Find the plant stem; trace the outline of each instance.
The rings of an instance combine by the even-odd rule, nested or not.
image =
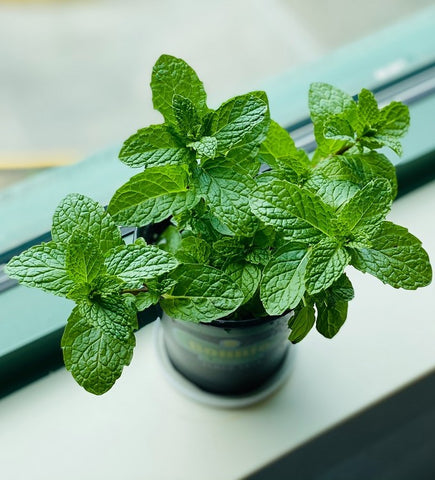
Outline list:
[[[137,295],[141,293],[147,292],[149,291],[147,286],[145,284],[142,288],[138,289],[126,289],[121,291],[121,294],[128,294]]]

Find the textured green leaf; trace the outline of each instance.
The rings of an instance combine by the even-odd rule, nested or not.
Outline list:
[[[355,138],[355,133],[352,127],[348,121],[342,118],[338,117],[332,117],[327,119],[324,123],[323,128],[323,136],[328,139],[339,140],[343,140],[347,142],[353,142]]]
[[[181,241],[181,235],[177,228],[173,225],[169,225],[161,235],[158,239],[157,243],[158,247],[165,251],[169,252],[173,254],[177,251],[180,245]]]
[[[152,125],[148,127],[141,129],[125,141],[118,158],[124,163],[134,168],[143,167],[147,168],[157,166],[186,164],[192,156],[192,153],[187,149],[185,145],[173,132],[167,125]]]
[[[369,182],[348,201],[342,206],[338,212],[339,216],[338,219],[345,229],[344,234],[350,233],[368,224],[375,225],[382,221],[390,210],[392,201],[391,191],[389,182],[384,179],[377,179]]]
[[[309,170],[309,159],[305,152],[297,149],[292,138],[287,131],[274,121],[271,121],[269,129],[265,141],[260,145],[259,156],[260,161],[276,169],[280,169],[285,171],[294,172],[299,175],[304,174]]]
[[[188,145],[193,148],[197,153],[200,158],[206,159],[215,157],[217,148],[217,139],[214,137],[205,136],[207,137],[203,137],[198,141]]]
[[[267,265],[263,273],[260,289],[260,296],[263,304],[268,314],[273,315],[280,315],[289,309],[295,308],[302,298],[305,292],[305,285],[304,280],[306,268],[310,252],[303,244],[295,243],[291,243],[280,249]]]
[[[120,231],[110,216],[103,207],[93,200],[85,196],[78,194],[68,194],[60,203],[56,209],[53,216],[52,237],[55,242],[66,243],[77,228],[93,237],[103,253],[123,243],[121,237]]]
[[[247,302],[255,293],[259,285],[261,277],[261,271],[258,266],[245,262],[231,262],[225,269],[225,273],[238,285],[244,296],[243,303]]]
[[[295,317],[292,321],[291,331],[289,339],[293,344],[300,342],[309,333],[313,326],[315,322],[315,310],[311,305],[307,305],[302,307],[299,312],[297,312]]]
[[[376,124],[379,118],[379,111],[377,102],[373,93],[366,89],[362,89],[358,96],[358,107],[357,105],[359,127],[358,132],[359,135],[365,133],[366,128]]]
[[[202,237],[207,238],[207,241],[211,242],[223,235],[228,236],[234,236],[234,233],[225,225],[211,213],[208,212],[200,216],[191,218],[189,224],[192,230],[197,234]]]
[[[317,318],[316,327],[319,332],[320,333],[327,338],[333,338],[338,332],[344,323],[347,317],[348,307],[348,302],[342,301],[335,302],[327,299],[326,301],[316,303],[317,311]]]
[[[226,157],[232,160],[236,164],[244,168],[253,176],[257,175],[261,165],[261,163],[257,157],[261,143],[265,140],[271,122],[270,117],[269,104],[267,96],[264,91],[255,91],[250,93],[250,95],[254,95],[267,105],[267,110],[262,121],[257,124],[243,137],[243,141],[233,146],[231,150],[227,152]]]
[[[253,248],[252,250],[246,253],[246,260],[256,265],[259,265],[264,266],[269,262],[271,255],[270,249],[268,248]]]
[[[225,155],[236,145],[240,143],[250,143],[256,140],[250,134],[254,128],[264,120],[268,111],[268,107],[266,103],[255,94],[246,94],[229,100],[216,110],[212,116],[210,130],[210,135],[216,138],[217,142],[217,152]],[[263,140],[267,130],[267,124],[257,134],[259,145]]]
[[[409,108],[403,103],[394,101],[389,104],[380,110],[379,121],[383,132],[387,133],[392,136],[401,137],[406,133],[409,127],[410,116],[409,115]]]
[[[68,321],[61,343],[65,365],[79,384],[88,391],[99,396],[109,390],[120,376],[124,366],[128,366],[132,358],[135,341],[134,335],[130,336],[127,341],[121,341],[106,333],[101,329],[89,324],[80,314],[75,307]]]
[[[202,264],[207,263],[211,253],[211,248],[209,244],[204,240],[198,237],[193,236],[189,236],[182,239],[179,248],[176,253],[176,257],[180,262],[185,263],[198,263]]]
[[[245,249],[245,245],[241,241],[239,237],[223,237],[213,243],[213,250],[218,254],[223,257],[231,258],[238,256],[243,256]]]
[[[325,122],[331,121],[331,117],[346,121],[353,127],[357,120],[357,106],[351,96],[333,86],[323,83],[314,83],[310,85],[309,94],[309,106],[311,115],[314,125],[314,132],[316,141],[318,146],[313,157],[313,163],[315,164],[321,159],[337,153],[351,142],[337,138],[326,138],[324,135]]]
[[[195,322],[208,322],[225,316],[232,312],[242,303],[244,296],[241,291],[227,275],[220,271],[208,266],[190,264],[186,266],[182,265],[170,273],[170,278],[177,282],[172,291],[164,295],[160,303],[164,311],[173,318]]]
[[[399,139],[408,131],[410,119],[408,107],[402,103],[398,102],[392,102],[381,110],[375,136],[376,139],[382,142],[382,144],[389,147],[399,155],[402,153],[402,148]]]
[[[129,342],[133,331],[137,324],[136,314],[135,310],[125,303],[123,298],[119,295],[110,295],[98,298],[91,302],[82,302],[77,305],[81,316],[89,324],[100,329],[106,334],[120,341]]]
[[[359,185],[347,180],[336,180],[332,178],[328,178],[321,174],[315,173],[304,185],[305,188],[313,192],[321,198],[323,202],[336,209],[352,198],[360,189]]]
[[[153,68],[151,84],[154,108],[161,112],[168,123],[173,125],[177,125],[176,115],[173,108],[173,101],[174,95],[179,95],[190,100],[195,107],[197,112],[200,117],[204,116],[208,111],[206,103],[206,94],[202,83],[193,69],[184,60],[168,55],[161,55]]]
[[[89,284],[79,283],[81,284],[74,284],[74,285],[68,292],[66,296],[67,298],[72,300],[78,303],[89,298],[90,295],[93,290],[93,285]]]
[[[302,239],[313,239],[324,234],[330,235],[333,231],[332,220],[334,216],[333,210],[327,205],[316,194],[282,180],[272,180],[268,183],[260,185],[252,194],[251,207],[255,215],[266,224],[272,225],[281,230],[287,235]]]
[[[343,301],[347,302],[351,301],[354,297],[354,290],[351,282],[345,273],[328,288],[328,293],[330,297],[330,301],[335,302]]]
[[[352,143],[346,140],[326,138],[324,135],[324,128],[323,123],[318,123],[314,125],[314,133],[317,147],[312,158],[312,164],[315,165],[321,160],[329,157],[334,155],[338,155],[343,149]]]
[[[178,263],[174,257],[166,252],[155,246],[148,245],[128,244],[130,245],[121,246],[110,251],[106,257],[105,262],[108,273],[117,277],[125,281],[134,280],[143,280],[156,277],[174,269]]]
[[[349,121],[354,118],[356,118],[357,112],[356,104],[351,96],[333,86],[325,83],[317,82],[311,84],[309,90],[309,106],[311,117],[314,123],[323,122],[329,117],[339,114],[343,114],[343,118]]]
[[[308,188],[313,189],[328,203],[339,206],[354,195],[358,190],[372,180],[379,178],[383,178],[389,181],[393,199],[397,194],[397,184],[396,173],[394,165],[389,161],[385,155],[375,152],[367,152],[369,153],[338,156],[324,160],[317,165],[313,175],[306,184]]]
[[[49,242],[34,246],[23,252],[18,256],[14,256],[5,267],[5,271],[9,277],[16,279],[21,284],[30,287],[35,287],[59,296],[66,296],[74,285],[73,279],[69,275],[65,267],[66,257],[65,249],[53,242]]]
[[[67,245],[65,264],[66,269],[76,283],[91,283],[100,275],[105,273],[104,258],[100,250],[96,241],[88,234],[77,229],[73,233]]]
[[[153,222],[157,222],[193,206],[196,200],[194,192],[188,189],[188,175],[185,169],[178,166],[168,166],[162,167],[153,167],[132,177],[129,181],[117,190],[110,202],[108,210],[116,221],[127,226],[142,226]]]
[[[160,298],[159,294],[155,292],[143,292],[139,294],[134,296],[134,301],[136,308],[138,311],[142,311],[148,308],[152,305],[157,304]]]
[[[169,291],[176,283],[171,279],[164,278],[160,279],[147,280],[146,284],[148,291],[139,293],[132,296],[135,306],[138,311],[142,311],[150,306],[159,302],[161,295]]]
[[[194,105],[191,100],[180,95],[176,94],[173,97],[172,103],[173,111],[177,122],[178,128],[185,138],[190,139],[196,139],[201,129],[201,121]]]
[[[363,272],[372,274],[382,281],[396,288],[402,288],[412,290],[429,284],[432,279],[432,271],[427,253],[422,247],[420,240],[409,233],[407,229],[389,222],[384,222],[381,227],[371,239],[371,247],[363,245],[351,249],[352,255],[352,265]]]
[[[331,239],[326,238],[314,247],[309,259],[306,270],[306,286],[309,293],[314,294],[329,287],[342,275],[345,268],[349,263],[350,257],[347,251]]]
[[[255,187],[255,182],[247,175],[240,173],[232,166],[231,162],[225,159],[219,159],[219,161],[210,161],[204,164],[204,169],[200,178],[200,190],[206,199],[211,212],[217,217],[217,219],[230,229],[234,234],[242,236],[249,236],[253,234],[258,226],[252,214],[249,203],[249,194]]]

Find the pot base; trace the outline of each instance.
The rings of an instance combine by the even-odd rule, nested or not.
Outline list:
[[[173,365],[169,357],[166,349],[164,340],[163,329],[160,323],[160,319],[157,319],[154,326],[154,344],[157,355],[165,373],[166,378],[173,387],[185,396],[199,403],[215,407],[224,408],[240,408],[257,403],[267,398],[281,387],[289,377],[293,368],[295,352],[294,348],[289,349],[282,364],[275,374],[265,383],[261,387],[246,394],[238,395],[221,395],[208,392],[200,388],[181,374]]]

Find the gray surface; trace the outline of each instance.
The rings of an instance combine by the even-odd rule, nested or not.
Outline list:
[[[313,60],[341,44],[354,40],[434,2],[427,0],[396,0],[359,2],[338,0],[329,1],[307,0],[146,0],[101,0],[97,1],[17,2],[0,2],[0,162],[12,152],[24,155],[54,150],[75,150],[78,158],[124,138],[141,126],[160,121],[159,115],[152,110],[148,83],[153,62],[163,52],[181,56],[191,63],[205,82],[212,105],[283,71]],[[8,178],[0,172],[0,185],[15,181],[21,174]]]

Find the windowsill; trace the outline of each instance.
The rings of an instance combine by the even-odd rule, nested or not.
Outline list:
[[[15,473],[17,478],[55,478],[61,471],[64,479],[81,477],[85,468],[87,478],[138,478],[231,480],[246,475],[431,370],[435,367],[433,309],[434,285],[414,292],[399,291],[383,285],[373,277],[350,271],[357,295],[350,308],[349,318],[339,335],[330,342],[314,332],[298,346],[294,371],[289,381],[273,396],[260,404],[240,410],[220,410],[199,405],[183,397],[166,381],[153,346],[153,324],[137,333],[137,347],[133,361],[113,389],[103,397],[94,397],[76,386],[69,374],[63,368],[0,401],[0,439],[3,471]],[[400,199],[394,204],[391,218],[395,222],[408,225],[411,232],[426,240],[424,245],[431,257],[435,259],[435,224],[429,221],[435,210],[435,181]],[[25,451],[26,462],[21,460]]]

